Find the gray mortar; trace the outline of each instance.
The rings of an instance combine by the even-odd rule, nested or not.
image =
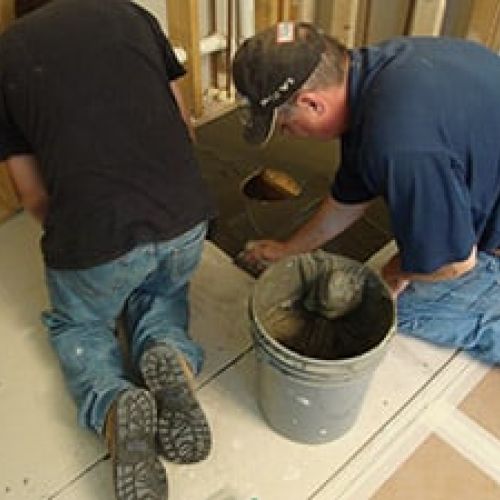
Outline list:
[[[320,251],[296,257],[285,266],[278,269],[269,269],[261,278],[262,282],[257,284],[255,304],[266,333],[287,348],[305,357],[328,360],[345,359],[361,355],[378,345],[385,337],[394,322],[394,307],[386,286],[373,271],[352,260]]]

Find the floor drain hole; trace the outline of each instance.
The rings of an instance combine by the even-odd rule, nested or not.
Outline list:
[[[282,171],[266,168],[260,170],[253,174],[244,182],[242,190],[245,195],[249,198],[264,201],[279,201],[291,199],[299,196],[302,191],[301,186],[288,174]]]

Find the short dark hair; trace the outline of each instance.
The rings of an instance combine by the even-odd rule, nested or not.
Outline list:
[[[48,3],[53,0],[15,0],[15,17],[21,17],[44,5],[44,4]]]

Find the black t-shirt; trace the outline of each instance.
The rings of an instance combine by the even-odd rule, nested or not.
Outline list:
[[[448,263],[465,260],[475,244],[479,250],[489,251],[500,247],[500,57],[481,46],[468,41],[443,38],[399,38],[375,46],[352,50],[349,80],[349,101],[351,120],[349,131],[342,137],[342,161],[332,188],[333,198],[345,203],[358,203],[383,195],[388,204],[394,235],[401,253],[403,270],[411,272],[431,272]]]
[[[41,174],[50,198],[48,215],[45,222],[42,246],[47,266],[55,268],[86,268],[106,262],[142,243],[172,239],[215,213],[202,180],[187,130],[170,87],[170,82],[185,74],[156,20],[142,8],[126,0],[55,0],[14,23],[0,38],[0,160],[18,154],[34,153],[40,165]]]

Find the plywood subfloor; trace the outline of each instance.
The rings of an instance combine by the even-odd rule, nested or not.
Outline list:
[[[219,217],[211,232],[211,240],[233,258],[248,240],[260,238],[285,238],[309,218],[328,191],[338,165],[339,157],[338,143],[334,141],[323,142],[307,140],[296,140],[275,136],[265,149],[248,146],[241,137],[241,125],[235,111],[197,128],[197,153],[202,172],[219,206]],[[377,200],[362,218],[349,229],[326,245],[324,249],[363,261],[367,259],[386,244],[392,237],[387,211],[381,200]],[[249,198],[241,191],[246,179],[261,168],[271,168],[283,171],[295,179],[302,188],[302,194],[294,199],[283,201],[261,201]]]

